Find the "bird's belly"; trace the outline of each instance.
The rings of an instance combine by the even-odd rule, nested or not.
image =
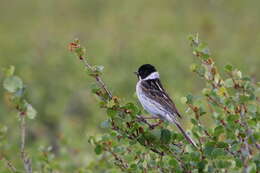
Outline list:
[[[161,106],[157,103],[146,96],[145,95],[140,89],[139,87],[138,89],[138,85],[136,90],[137,96],[141,104],[146,111],[151,114],[157,116],[161,116],[165,114],[167,113],[162,109],[160,109]]]

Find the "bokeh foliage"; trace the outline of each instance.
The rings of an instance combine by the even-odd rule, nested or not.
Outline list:
[[[7,67],[12,64],[16,67],[16,72],[24,81],[28,87],[26,95],[39,113],[36,120],[28,122],[30,127],[27,146],[33,151],[52,147],[51,153],[55,153],[56,159],[62,159],[62,166],[69,171],[80,165],[85,165],[96,158],[92,153],[92,149],[87,143],[87,136],[97,134],[103,131],[100,127],[100,123],[105,119],[104,112],[93,103],[94,97],[88,88],[91,82],[80,69],[83,67],[66,51],[67,42],[76,36],[82,39],[87,46],[92,63],[105,65],[105,80],[116,95],[124,96],[127,100],[135,101],[134,93],[136,78],[132,74],[140,64],[147,63],[155,64],[159,70],[165,86],[174,99],[178,107],[184,116],[183,124],[189,129],[190,114],[185,113],[186,106],[181,103],[183,96],[190,92],[198,94],[203,86],[201,80],[191,75],[188,69],[193,61],[186,38],[190,32],[199,32],[212,47],[215,60],[220,67],[228,63],[232,64],[251,76],[254,80],[259,81],[259,64],[260,36],[258,30],[260,23],[259,1],[255,0],[250,1],[234,0],[227,1],[221,0],[215,0],[181,1],[173,0],[158,1],[154,0],[108,1],[103,0],[87,1],[80,0],[70,1],[66,0],[26,1],[27,2],[15,0],[11,2],[3,0],[0,7],[0,67]],[[18,132],[20,127],[15,120],[16,112],[10,112],[11,107],[4,90],[0,88],[1,97],[0,104],[0,125],[3,131],[7,131],[8,135],[0,143],[1,154],[8,153],[8,157],[19,166],[20,160],[16,161],[19,148]],[[31,152],[34,158],[38,157],[37,153]],[[3,73],[0,73],[0,79],[3,80]],[[0,162],[2,170],[4,164]],[[67,159],[71,162],[63,161]]]

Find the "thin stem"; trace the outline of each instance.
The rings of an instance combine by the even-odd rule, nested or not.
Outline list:
[[[1,157],[0,160],[3,159],[1,160],[5,160],[3,161],[7,164],[6,165],[11,172],[13,173],[17,173],[17,170],[11,162],[11,161],[7,159],[3,156],[0,156]]]
[[[121,158],[109,148],[107,148],[107,151],[111,153],[115,159],[116,160],[121,164],[117,165],[123,170],[128,168],[128,164],[126,163],[125,162],[122,158]]]
[[[97,82],[100,86],[108,95],[111,100],[113,96],[112,95],[112,94],[108,89],[104,82],[100,76],[96,75],[95,78]],[[90,71],[94,72],[94,69],[92,67],[87,61],[85,57],[81,57],[80,60],[82,60],[82,61],[87,69],[92,70]]]
[[[25,152],[24,150],[25,146],[25,133],[26,129],[25,122],[25,116],[21,114],[20,118],[21,116],[21,128],[20,126],[21,130],[21,154],[22,158],[24,158]]]
[[[21,158],[23,162],[24,168],[26,172],[27,173],[32,173],[32,167],[30,157],[29,159],[25,152],[25,144],[26,130],[26,126],[25,115],[24,113],[20,113],[21,121],[21,128],[20,126],[21,130]]]

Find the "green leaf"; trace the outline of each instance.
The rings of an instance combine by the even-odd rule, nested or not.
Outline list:
[[[26,107],[27,107],[26,112],[27,117],[30,119],[34,119],[36,117],[37,113],[37,111],[33,108],[31,104],[27,104]]]
[[[228,64],[229,65],[225,65],[225,67],[224,67],[226,71],[231,72],[233,70],[233,66]]]
[[[198,68],[197,64],[193,64],[190,66],[190,69],[192,72],[196,72],[197,68]]]
[[[236,167],[241,168],[243,165],[242,160],[239,158],[235,158],[236,166]]]
[[[147,139],[154,140],[152,139],[160,140],[161,138],[161,130],[157,129],[154,129],[150,131],[151,133],[146,132],[145,134],[147,138]]]
[[[209,88],[204,88],[202,91],[203,95],[208,96],[210,93],[211,92]]]
[[[227,118],[228,123],[233,123],[233,122],[238,120],[239,119],[239,115],[229,115]]]
[[[219,162],[218,160],[216,164],[217,168],[221,168],[222,169],[223,168],[227,168],[231,166],[231,163],[229,161],[219,160]]]
[[[13,76],[5,78],[4,82],[3,83],[3,87],[8,91],[12,93],[18,90],[19,89],[23,88],[23,83],[21,79],[19,77],[15,76]]]
[[[110,108],[108,108],[107,111],[107,115],[112,118],[114,118],[116,116],[117,112],[118,111]]]
[[[203,115],[206,114],[206,112],[203,107],[199,107],[199,113],[201,117]]]
[[[233,80],[229,78],[230,79],[225,80],[224,83],[225,87],[230,88],[234,86]]]
[[[228,148],[229,144],[228,146],[228,143],[222,142],[218,142],[217,145],[218,148]]]
[[[139,111],[138,107],[134,104],[130,102],[131,103],[128,103],[125,105],[121,107],[128,110],[130,110],[130,111],[132,115],[136,115]]]
[[[114,100],[113,99],[109,101],[108,101],[106,105],[108,108],[111,108],[115,106],[116,105]]]
[[[220,126],[217,126],[214,130],[214,136],[218,137],[220,134],[224,133],[224,128],[221,124]]]
[[[95,83],[91,84],[90,86],[92,93],[95,93],[99,91],[100,90],[100,86]]]
[[[191,123],[196,126],[198,125],[198,121],[193,118],[191,118]]]
[[[177,160],[173,158],[170,160],[169,161],[169,165],[175,168],[179,166],[179,164]]]
[[[204,77],[206,71],[204,67],[203,66],[199,66],[196,70],[196,71],[198,74],[199,75],[202,77]]]
[[[187,102],[185,103],[189,104],[192,104],[193,102],[193,96],[190,94],[189,94],[185,97],[187,98]]]
[[[206,43],[199,43],[198,47],[196,48],[196,52],[197,51],[204,54],[205,55],[209,55],[210,53],[208,46]],[[203,58],[207,59],[209,56],[203,56]]]
[[[205,172],[203,171],[206,166],[207,162],[206,160],[203,160],[198,163],[198,168],[199,172]]]
[[[9,68],[4,69],[5,76],[8,77],[13,76],[13,75],[15,71],[15,67],[12,65],[8,67]]]
[[[209,157],[211,157],[213,151],[215,147],[215,143],[213,142],[207,142],[205,145],[204,151],[206,156]]]
[[[191,152],[190,154],[190,158],[192,161],[199,162],[201,160],[200,155],[200,153],[198,152]]]
[[[96,145],[95,149],[95,153],[98,155],[102,153],[102,149],[103,150],[101,145]]]
[[[81,47],[77,47],[75,50],[75,53],[80,57],[84,56],[85,52],[86,54],[86,49]]]
[[[242,80],[250,82],[251,81],[253,80],[249,77],[247,76],[243,76],[245,77],[242,77]]]
[[[161,137],[160,138],[161,142],[166,144],[170,143],[171,139],[171,132],[167,129],[162,129],[161,132]]]
[[[225,152],[223,148],[214,148],[211,154],[212,154],[213,158],[216,158],[221,156],[225,156],[227,154],[226,150]]]
[[[240,103],[244,103],[250,101],[250,97],[246,95],[241,95],[239,98]]]
[[[131,163],[130,168],[136,170],[137,169],[137,165],[136,164],[132,164]]]
[[[251,104],[249,104],[248,107],[248,111],[251,113],[256,113],[257,111],[257,105]]]
[[[187,98],[185,97],[181,97],[181,102],[182,104],[186,104],[187,102]]]
[[[231,149],[232,152],[236,152],[240,150],[241,146],[241,144],[239,143],[235,143],[237,144],[233,144],[230,149]]]

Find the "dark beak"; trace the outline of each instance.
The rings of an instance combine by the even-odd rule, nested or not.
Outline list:
[[[134,72],[134,74],[138,76],[140,74],[138,72]]]

